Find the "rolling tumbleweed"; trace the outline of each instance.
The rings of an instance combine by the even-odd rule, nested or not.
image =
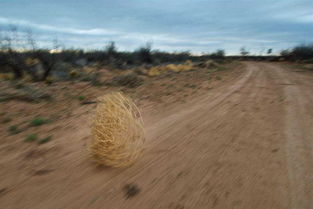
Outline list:
[[[92,137],[90,145],[90,152],[92,157],[99,163],[109,166],[118,167],[127,166],[133,164],[138,157],[142,154],[144,141],[145,141],[144,131],[142,118],[138,109],[131,99],[119,92],[115,92],[99,97],[94,120],[92,126]]]

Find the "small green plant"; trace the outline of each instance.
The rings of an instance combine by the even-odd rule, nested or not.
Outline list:
[[[22,130],[21,131],[17,125],[13,125],[9,127],[9,132],[12,134],[17,134],[21,132]]]
[[[34,119],[33,119],[30,124],[30,126],[40,126],[48,122],[47,119],[39,117],[38,117]]]
[[[26,142],[32,142],[37,140],[38,138],[37,134],[31,134],[27,136],[24,140]]]
[[[38,141],[38,144],[43,144],[49,142],[51,140],[52,136],[48,136],[48,137],[43,138]]]
[[[78,100],[80,101],[84,101],[86,98],[87,97],[80,95],[82,96],[78,96]]]

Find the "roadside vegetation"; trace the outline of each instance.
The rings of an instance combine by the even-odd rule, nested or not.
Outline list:
[[[121,70],[119,71],[133,70],[141,66],[146,69],[154,66],[174,63],[177,64],[190,60],[194,62],[198,62],[206,60],[210,58],[215,59],[225,59],[225,54],[223,50],[219,50],[213,53],[200,56],[195,56],[187,51],[170,53],[152,49],[152,44],[148,43],[134,51],[119,51],[114,42],[110,42],[100,50],[91,50],[87,51],[80,49],[66,49],[63,45],[59,43],[57,39],[51,41],[51,46],[48,48],[41,48],[37,43],[31,31],[20,31],[17,27],[12,27],[1,33],[0,34],[0,67],[1,71],[0,80],[21,80],[37,82],[44,81],[48,84],[50,84],[57,80],[87,80],[96,83],[96,71],[100,68],[105,67],[112,70]]]

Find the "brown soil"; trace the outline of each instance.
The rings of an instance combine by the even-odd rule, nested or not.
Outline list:
[[[22,208],[37,209],[74,208],[140,209],[153,208],[194,209],[199,208],[244,209],[311,209],[313,204],[313,166],[312,159],[313,141],[313,112],[312,105],[313,73],[308,71],[300,71],[277,64],[269,63],[246,62],[244,67],[212,73],[209,83],[206,70],[147,79],[144,85],[134,89],[124,89],[125,92],[133,97],[142,109],[147,133],[147,138],[145,154],[137,163],[128,168],[116,169],[96,166],[89,158],[86,148],[90,135],[90,120],[95,104],[80,105],[76,97],[80,95],[86,95],[88,100],[93,101],[98,96],[113,89],[110,87],[95,87],[82,83],[60,83],[47,89],[56,94],[55,101],[30,104],[25,102],[11,101],[1,103],[1,119],[7,117],[15,120],[1,124],[0,165],[0,208],[18,209]],[[52,135],[51,141],[40,145],[35,142],[22,142],[25,136],[35,132],[41,137]],[[36,116],[49,118],[50,122],[39,127],[28,127],[28,122]],[[8,127],[16,124],[26,130],[14,135],[8,135]]]

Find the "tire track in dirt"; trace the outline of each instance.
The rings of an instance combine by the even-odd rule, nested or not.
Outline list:
[[[285,112],[286,110],[285,126],[284,130],[286,138],[286,150],[288,165],[288,171],[291,190],[291,208],[296,209],[300,208],[303,209],[308,209],[312,208],[313,200],[312,189],[313,191],[313,176],[312,171],[313,164],[312,151],[313,153],[312,138],[313,134],[312,127],[312,111],[308,112],[307,104],[312,105],[311,94],[310,96],[306,93],[308,90],[312,90],[303,85],[298,85],[293,81],[297,81],[295,77],[291,77],[287,70],[277,65],[272,65],[266,64],[265,66],[276,72],[281,81],[281,86],[283,83],[284,94],[286,98]]]

